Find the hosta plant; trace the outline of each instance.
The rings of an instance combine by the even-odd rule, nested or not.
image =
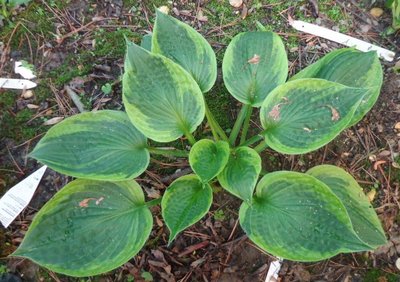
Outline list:
[[[223,81],[230,94],[243,104],[229,136],[219,125],[207,105],[204,94],[213,87],[217,76],[217,64],[215,54],[207,41],[191,27],[158,11],[153,34],[145,37],[140,46],[128,41],[123,80],[123,99],[125,111],[106,110],[82,113],[68,118],[51,128],[29,155],[54,170],[76,178],[55,195],[36,215],[23,241],[13,256],[25,257],[53,271],[73,276],[89,276],[109,271],[123,264],[136,255],[145,244],[152,230],[153,220],[150,207],[161,203],[162,216],[169,231],[169,245],[185,229],[196,223],[209,212],[215,186],[220,185],[229,193],[242,200],[239,215],[240,226],[252,241],[262,249],[278,257],[298,261],[318,261],[343,253],[372,250],[386,241],[380,222],[367,198],[354,178],[343,169],[332,165],[320,165],[312,168],[305,173],[286,171],[268,172],[261,176],[262,162],[260,155],[267,147],[284,154],[302,154],[321,148],[347,128],[355,124],[369,111],[376,101],[382,84],[382,69],[376,53],[344,49],[333,51],[287,80],[288,61],[282,41],[275,33],[266,31],[261,25],[258,31],[241,33],[234,37],[226,50],[222,64]],[[142,174],[149,165],[151,154],[187,158],[194,173],[178,178],[168,187],[160,199],[146,201],[143,191],[134,178]],[[263,129],[252,137],[248,138],[250,116],[255,107],[259,112],[260,122]],[[190,150],[153,145],[173,141],[181,138],[191,145]],[[211,133],[194,133],[205,118]]]

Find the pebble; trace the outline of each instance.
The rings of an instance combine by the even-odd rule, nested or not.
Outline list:
[[[34,95],[33,91],[29,90],[26,91],[22,93],[22,97],[25,99],[29,99],[33,97]]]
[[[374,9],[373,7],[370,11],[370,13],[373,17],[377,18],[381,17],[384,11],[383,10],[383,9],[376,7]]]

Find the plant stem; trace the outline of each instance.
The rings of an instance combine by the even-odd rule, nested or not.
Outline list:
[[[219,140],[219,138],[223,139],[223,140],[228,142],[229,141],[228,138],[223,130],[216,120],[209,108],[207,103],[205,102],[206,115],[207,119],[212,131],[213,135],[216,140]]]
[[[241,109],[239,113],[233,128],[229,138],[229,141],[230,145],[234,146],[235,144],[236,139],[239,133],[240,129],[247,114],[247,113],[251,107],[250,105],[246,105],[244,104]]]
[[[185,131],[185,135],[189,142],[192,146],[196,143],[196,140],[192,134],[192,132],[191,134],[188,130],[186,133]]]
[[[242,146],[247,146],[252,145],[252,144],[257,142],[263,139],[263,135],[262,137],[259,133],[258,135],[256,135],[250,138],[244,142],[239,145]]]
[[[157,205],[161,203],[162,197],[155,199],[149,201],[145,203],[147,207],[152,207]]]
[[[150,153],[160,155],[167,156],[184,157],[188,157],[188,152],[183,150],[179,150],[174,148],[153,147],[149,147],[147,148]]]
[[[253,107],[250,107],[250,108],[247,112],[244,122],[243,126],[240,140],[240,144],[241,144],[246,141],[246,139],[248,131],[250,124],[250,119],[253,111]]]
[[[239,145],[241,146],[248,146],[261,140],[264,138],[264,134],[268,131],[266,130],[264,130],[262,131],[256,135],[248,139],[244,142]]]
[[[260,153],[264,150],[269,147],[265,142],[264,140],[255,147],[254,146],[254,150],[258,153]]]

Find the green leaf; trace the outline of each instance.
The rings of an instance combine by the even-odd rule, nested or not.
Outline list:
[[[256,195],[251,206],[243,201],[239,214],[240,224],[251,240],[264,250],[276,256],[286,259],[298,261],[317,261],[331,257],[341,252],[350,252],[372,249],[360,240],[353,230],[349,217],[343,204],[326,185],[310,175],[293,172],[281,171],[268,174],[261,179],[256,189]]]
[[[245,201],[251,201],[253,193],[259,174],[261,171],[261,159],[256,151],[248,147],[240,147],[231,153],[228,162],[223,171],[218,175],[218,179],[222,187],[232,194]]]
[[[288,62],[284,46],[279,36],[271,32],[257,31],[259,32],[249,32],[241,33],[234,37],[228,46],[223,59],[222,69],[224,82],[229,92],[238,100],[243,103],[255,107],[259,107],[270,92],[276,87],[286,81],[288,70]]]
[[[189,155],[189,162],[193,170],[199,177],[203,182],[208,182],[220,173],[224,168],[228,161],[230,152],[229,145],[226,141],[220,141],[214,142],[210,140],[204,139],[197,142],[192,148]]]
[[[144,195],[139,185],[134,181],[109,182],[78,179],[69,183],[52,198],[36,215],[21,245],[12,255],[25,257],[53,271],[72,276],[91,276],[106,272],[121,266],[139,252],[145,243],[151,231],[153,222],[151,213],[144,203]]]
[[[212,203],[212,188],[207,184],[203,184],[199,178],[195,175],[187,175],[177,179],[168,187],[163,196],[161,204],[162,210],[162,215],[168,228],[170,231],[169,244],[174,240],[178,233],[200,220],[203,216],[207,214]]]
[[[260,114],[261,123],[265,130],[264,133],[266,143],[273,149],[281,153],[294,154],[300,154],[309,152],[317,149],[323,146],[332,140],[343,130],[347,127],[353,116],[365,92],[363,89],[347,87],[340,84],[321,79],[301,79],[288,82],[278,87],[272,92],[268,96],[261,107]]]
[[[217,65],[215,55],[210,45],[202,35],[188,25],[180,21],[157,10],[156,13],[157,14],[152,43],[152,52],[166,56],[180,65],[191,74],[198,84],[203,93],[209,91],[214,84],[217,76]]]
[[[30,154],[30,156],[47,165],[54,170],[71,176],[89,179],[106,180],[122,180],[134,178],[142,173],[147,167],[149,163],[149,153],[146,148],[147,144],[146,137],[134,127],[125,113],[120,111],[102,110],[103,111],[81,113],[68,118],[51,128],[41,140]]]
[[[125,107],[129,117],[135,126],[144,134],[149,138],[159,142],[169,142],[175,140],[183,135],[194,131],[204,118],[205,112],[205,106],[202,92],[195,81],[182,67],[165,57],[151,53],[131,42],[127,42],[127,53],[125,61],[125,72],[123,78],[123,99]]]
[[[362,189],[350,174],[338,167],[330,165],[319,165],[307,171],[307,174],[311,175],[327,185],[343,203],[350,217],[354,229],[359,238],[369,245],[375,248],[386,243],[385,234],[381,226],[379,219],[369,201],[367,196],[364,194]]]
[[[141,47],[150,52],[151,52],[152,46],[152,34],[148,34],[144,35],[141,41]]]
[[[371,109],[377,100],[379,95],[383,80],[383,71],[378,57],[375,51],[363,52],[350,48],[344,48],[331,52],[315,63],[309,66],[291,78],[291,80],[306,78],[320,78],[335,82],[351,87],[364,88],[365,94],[349,125],[352,126],[362,119],[365,114]]]
[[[20,6],[24,4],[25,5],[26,5],[32,0],[9,0],[8,3],[10,6],[14,8]]]

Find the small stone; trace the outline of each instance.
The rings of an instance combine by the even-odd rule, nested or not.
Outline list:
[[[159,11],[165,14],[169,14],[169,8],[166,6],[162,6],[158,8]]]
[[[374,199],[376,195],[376,191],[377,190],[374,189],[370,190],[367,194],[367,195],[369,202],[373,202]]]
[[[367,33],[371,28],[371,26],[367,24],[363,25],[362,26],[361,24],[360,29],[362,33]]]
[[[229,0],[230,5],[236,8],[238,8],[243,4],[243,0]]]
[[[400,130],[400,122],[397,122],[394,127],[396,130]]]
[[[25,99],[29,99],[33,97],[34,95],[33,91],[29,90],[25,91],[22,95],[23,98]]]
[[[27,104],[27,108],[30,109],[35,109],[39,108],[39,106],[34,104]]]
[[[395,262],[396,267],[400,270],[400,258],[397,258],[396,263]]]
[[[377,18],[381,17],[384,11],[383,10],[383,9],[376,7],[374,9],[373,7],[370,11],[370,13],[373,17]]]

